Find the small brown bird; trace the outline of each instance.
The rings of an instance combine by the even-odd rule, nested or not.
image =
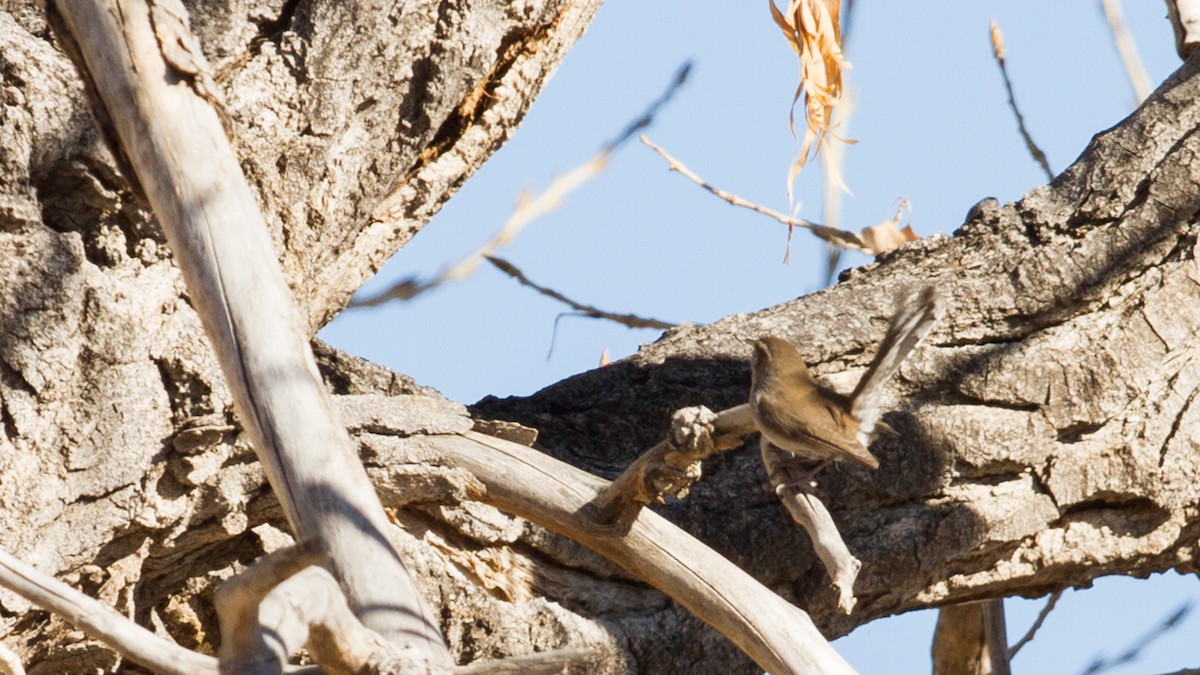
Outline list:
[[[785,340],[768,335],[754,343],[750,404],[755,421],[765,441],[782,450],[824,463],[850,458],[874,470],[880,464],[868,449],[878,427],[888,428],[880,420],[879,400],[884,386],[892,377],[903,360],[928,332],[942,312],[943,305],[935,289],[931,286],[901,301],[875,358],[851,395],[846,396],[820,384],[812,376],[796,349]]]

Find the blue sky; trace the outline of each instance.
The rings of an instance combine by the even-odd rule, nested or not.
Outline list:
[[[1133,108],[1133,96],[1097,1],[858,2],[847,51],[856,110],[845,133],[859,142],[846,150],[845,180],[854,194],[843,201],[843,225],[856,230],[889,218],[902,197],[912,202],[912,225],[920,235],[954,230],[971,206],[986,196],[1009,202],[1046,181],[1017,134],[987,37],[990,19],[1004,30],[1009,71],[1028,126],[1056,172],[1068,167],[1094,134],[1121,121]],[[587,160],[660,93],[683,61],[695,62],[689,82],[646,134],[712,184],[786,212],[785,175],[795,147],[788,128],[788,111],[798,75],[793,55],[762,3],[609,0],[512,138],[364,289],[368,294],[408,275],[428,276],[479,247],[496,232],[525,188],[540,190],[554,177]],[[822,246],[810,236],[796,232],[790,265],[782,265],[786,228],[762,216],[727,205],[671,172],[657,155],[634,141],[618,152],[606,172],[571,196],[559,210],[533,223],[501,254],[537,281],[590,305],[678,322],[708,323],[730,313],[755,311],[816,290],[821,282]],[[407,374],[459,401],[472,402],[487,394],[520,396],[597,365],[603,349],[620,359],[659,334],[567,315],[563,306],[532,292],[484,264],[473,278],[439,288],[406,303],[346,312],[321,333],[323,340]],[[1200,598],[1200,587],[1193,578],[1170,575],[1145,580],[1101,579],[1092,590],[1067,593],[1037,639],[1013,661],[1017,673],[1081,673],[1096,654],[1115,654],[1189,598]],[[934,612],[921,612],[869,624],[836,644],[863,673],[927,673]],[[1157,84],[1179,66],[1163,2],[1124,2],[1125,15],[1152,81]],[[1192,617],[1133,664],[1106,673],[1163,672],[1200,664],[1193,640],[1200,618]],[[815,164],[796,183],[801,217],[821,221],[822,178]],[[1009,632],[1015,642],[1045,601],[1009,600]],[[868,259],[850,253],[845,264],[862,265]]]

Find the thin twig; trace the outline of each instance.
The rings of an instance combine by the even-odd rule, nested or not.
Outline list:
[[[1138,659],[1145,650],[1154,642],[1179,626],[1191,612],[1194,605],[1190,600],[1181,605],[1158,625],[1149,630],[1136,640],[1125,650],[1117,656],[1110,659],[1097,656],[1083,673],[1087,675],[1092,675],[1130,663]]]
[[[841,230],[841,215],[842,195],[851,193],[843,179],[843,174],[845,155],[845,144],[830,144],[822,158],[822,164],[824,171],[823,204],[823,216],[826,226]],[[852,90],[848,90],[835,107],[833,113],[833,126],[848,131],[849,121],[854,110],[855,98]],[[821,286],[829,285],[840,263],[844,247],[826,243],[826,264]],[[845,19],[848,28],[850,15],[848,4]],[[844,27],[843,38],[844,44],[848,34]]]
[[[43,609],[53,612],[127,658],[157,672],[183,675],[190,673],[210,673],[214,675],[218,672],[217,659],[192,652],[138,625],[113,609],[22,562],[5,551],[0,550],[0,585],[18,594]]]
[[[1029,152],[1045,173],[1049,181],[1053,180],[1054,176],[1045,154],[1034,141],[1025,124],[1025,120],[1016,103],[1013,87],[1007,70],[1005,58],[1005,51],[1002,34],[996,22],[992,20],[990,30],[990,36],[993,48],[993,55],[999,67],[1007,94],[1009,105],[1015,116],[1019,131]]]
[[[845,144],[834,144],[830,146],[823,157],[824,180],[823,199],[823,220],[827,226],[841,230],[841,217],[842,193],[851,193],[843,179],[845,156]],[[849,122],[854,109],[855,99],[853,90],[847,87],[843,97],[833,109],[833,127],[842,129],[844,133],[848,133]],[[821,286],[829,286],[842,260],[844,248],[827,243],[825,253],[825,267]],[[853,0],[846,0],[843,5],[842,17],[842,49],[844,54],[848,52],[853,26],[856,6]]]
[[[496,234],[479,248],[452,265],[445,266],[433,279],[404,278],[379,293],[353,300],[348,304],[349,308],[373,307],[392,300],[408,300],[445,283],[466,278],[474,274],[484,259],[512,241],[529,223],[560,207],[568,195],[600,174],[607,166],[612,154],[637,133],[651,124],[656,113],[672,99],[686,81],[692,66],[690,60],[680,67],[663,93],[615,137],[604,145],[599,152],[587,161],[564,174],[553,179],[543,192],[533,196],[523,195],[512,213]]]
[[[1149,95],[1152,89],[1150,79],[1141,59],[1132,36],[1128,30],[1121,7],[1120,0],[1101,0],[1101,7],[1111,31],[1113,40],[1126,71],[1136,100],[1134,105],[1140,105]]]
[[[521,270],[511,263],[503,259],[490,255],[485,257],[487,261],[504,273],[513,278],[521,284],[529,287],[541,294],[563,303],[580,313],[590,317],[609,320],[631,328],[643,328],[665,330],[675,327],[675,324],[649,318],[645,318],[630,314],[617,314],[579,303],[554,290],[538,284],[530,280]]]
[[[854,233],[821,225],[807,220],[790,217],[761,205],[754,203],[709,184],[683,164],[643,135],[639,139],[667,161],[669,170],[678,172],[712,194],[735,206],[749,209],[767,216],[789,226],[789,233],[792,227],[800,227],[808,230],[825,241],[853,250],[871,253],[859,236]]]
[[[685,82],[691,71],[692,61],[686,61],[677,71],[671,82],[661,95],[647,107],[641,116],[633,121],[614,138],[603,146],[602,152],[613,152],[632,138],[640,131],[651,126],[654,117],[661,108],[673,98]]]
[[[1022,638],[1009,649],[1008,654],[1010,660],[1018,653],[1021,648],[1031,641],[1059,600],[1064,592],[1060,590],[1051,593],[1046,604],[1039,613],[1033,624]]]

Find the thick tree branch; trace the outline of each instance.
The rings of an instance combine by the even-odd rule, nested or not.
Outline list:
[[[1200,469],[1200,409],[1195,404],[1200,383],[1200,277],[1196,257],[1200,169],[1200,63],[1191,60],[1126,121],[1096,138],[1079,160],[1053,183],[1006,207],[985,203],[953,238],[933,237],[890,254],[825,291],[752,315],[731,317],[709,326],[678,328],[629,359],[560,383],[528,398],[486,399],[474,407],[476,414],[538,426],[541,446],[584,467],[610,475],[662,431],[667,412],[692,404],[723,410],[743,398],[748,376],[746,339],[769,333],[788,337],[821,374],[853,381],[888,317],[887,301],[896,288],[934,282],[948,295],[949,313],[918,358],[902,368],[884,417],[901,435],[879,446],[882,468],[874,474],[851,470],[823,478],[834,520],[864,567],[857,583],[859,604],[852,616],[842,617],[807,551],[763,544],[789,540],[786,518],[762,515],[765,493],[759,468],[750,460],[727,461],[710,468],[685,502],[666,507],[666,515],[737,560],[773,587],[789,585],[830,636],[879,616],[924,607],[1017,594],[1037,595],[1113,573],[1139,574],[1195,566],[1200,492],[1187,477]],[[574,430],[606,428],[621,431],[601,438]]]
[[[398,645],[413,645],[435,667],[453,665],[436,624],[396,552],[386,540],[387,520],[316,369],[300,317],[281,272],[259,208],[243,176],[219,118],[220,104],[206,61],[189,29],[186,11],[176,0],[155,0],[149,3],[63,0],[46,6],[52,25],[69,48],[89,87],[92,108],[103,111],[104,131],[114,152],[125,158],[164,229],[232,391],[240,420],[248,433],[293,529],[300,538],[317,540],[356,613],[368,627]]]
[[[507,512],[517,514],[562,533],[599,552],[666,593],[718,629],[771,673],[849,673],[854,672],[815,629],[806,615],[748,577],[740,569],[652,513],[644,513],[631,523],[626,535],[604,534],[587,507],[605,483],[527,448],[471,432],[460,437],[435,438],[437,451],[455,466],[467,468],[488,487],[487,501]]]
[[[1196,569],[1198,440],[1196,247],[1199,169],[1196,66],[1190,63],[1132,117],[1099,138],[1067,173],[1013,205],[981,203],[955,238],[933,238],[887,255],[826,292],[705,327],[680,327],[636,356],[525,399],[485,400],[474,408],[483,417],[515,419],[540,431],[540,447],[608,476],[662,438],[671,412],[694,404],[720,411],[744,401],[748,378],[744,338],[770,332],[800,343],[820,374],[852,382],[882,332],[896,287],[934,280],[950,295],[950,313],[918,360],[904,366],[890,391],[885,418],[902,436],[881,446],[878,474],[847,470],[821,476],[829,510],[862,567],[856,613],[842,618],[822,567],[772,494],[753,453],[724,453],[710,462],[686,501],[660,510],[775,590],[804,607],[830,637],[883,614],[1020,593],[1038,595],[1107,574]],[[0,123],[0,254],[11,264],[0,266],[0,447],[6,460],[0,519],[10,549],[130,615],[161,623],[180,642],[212,645],[211,620],[203,615],[213,583],[275,544],[282,521],[238,435],[227,392],[155,226],[137,209],[80,115],[77,79],[27,14],[0,13],[0,75],[28,85]],[[354,4],[296,4],[257,28],[211,3],[199,17],[242,144],[242,162],[262,196],[288,277],[315,327],[341,305],[362,278],[416,230],[449,192],[503,137],[595,5],[539,4],[527,18],[488,8],[485,21],[408,2],[402,18]],[[475,483],[451,466],[434,475],[405,463],[379,464],[368,422],[350,422],[400,525],[388,531],[443,605],[442,625],[456,653],[471,658],[583,643],[598,649],[598,669],[667,672],[674,668],[753,673],[762,671],[676,605],[581,547],[471,501]],[[23,659],[53,671],[65,661],[112,668],[103,651],[51,651],[70,640],[55,625],[23,620],[31,609],[6,598],[4,615]],[[325,354],[326,377],[341,393],[413,394],[420,386],[344,356]],[[350,64],[349,38],[381,57]],[[448,83],[437,79],[467,67],[476,75]]]

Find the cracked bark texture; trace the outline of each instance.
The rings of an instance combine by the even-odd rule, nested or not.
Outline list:
[[[926,239],[854,272],[832,289],[767,310],[673,331],[631,358],[520,399],[485,399],[472,409],[477,416],[518,421],[541,430],[538,447],[609,477],[662,436],[674,409],[702,403],[716,410],[745,401],[749,378],[747,339],[769,332],[793,340],[816,371],[848,389],[871,358],[899,288],[934,280],[949,299],[947,316],[891,386],[886,419],[902,436],[876,446],[883,467],[874,474],[844,468],[822,476],[826,502],[863,567],[853,616],[833,612],[836,597],[808,542],[771,494],[753,447],[708,462],[706,479],[666,514],[811,613],[830,637],[893,612],[1012,594],[1036,595],[1105,575],[1194,570],[1197,556],[1198,388],[1200,153],[1200,63],[1192,62],[1129,120],[1099,137],[1067,173],[1013,205],[982,201],[955,236]],[[154,220],[136,201],[93,130],[74,70],[52,43],[35,3],[0,0],[0,295],[0,546],[190,647],[211,651],[216,641],[210,598],[217,583],[283,541],[280,513],[232,418],[229,395]],[[314,331],[338,311],[362,281],[418,230],[462,181],[511,133],[540,86],[595,12],[596,2],[324,3],[286,2],[189,2],[194,27],[218,73],[244,168],[260,196],[290,283]],[[724,639],[653,590],[578,545],[477,502],[479,486],[453,467],[428,465],[439,434],[458,433],[466,422],[432,423],[450,404],[399,374],[323,349],[322,367],[387,503],[397,508],[396,540],[440,615],[451,649],[464,661],[574,644],[600,648],[594,672],[761,672]],[[37,674],[123,668],[112,653],[12,595],[0,592],[0,636]]]
[[[898,290],[932,281],[947,295],[948,314],[893,382],[885,420],[901,434],[874,446],[882,466],[874,474],[846,467],[821,477],[827,502],[852,552],[863,561],[854,615],[841,616],[825,571],[768,489],[755,453],[732,454],[706,464],[706,477],[685,500],[662,511],[811,614],[830,638],[882,615],[1007,595],[1037,596],[1065,586],[1086,586],[1099,575],[1196,571],[1200,459],[1200,339],[1200,222],[1200,61],[1192,59],[1131,117],[1095,138],[1076,163],[1052,183],[1009,205],[983,200],[953,237],[930,237],[849,272],[832,288],[761,312],[735,315],[707,326],[679,327],[627,360],[566,380],[527,398],[485,399],[472,408],[476,415],[517,421],[540,429],[539,447],[600,474],[611,476],[660,436],[673,409],[700,404],[721,410],[746,400],[749,378],[747,342],[766,333],[794,341],[816,372],[848,392],[868,364],[887,323]]]
[[[209,599],[214,582],[279,542],[279,512],[233,421],[230,397],[157,225],[136,199],[94,130],[76,72],[52,40],[36,2],[0,1],[0,259],[0,472],[0,546],[188,645],[211,650],[215,639]],[[413,235],[466,178],[514,131],[531,101],[598,8],[595,1],[321,3],[287,2],[189,2],[194,27],[217,71],[240,160],[264,207],[286,274],[313,331],[338,312],[358,286]],[[0,597],[3,637],[36,672],[87,672],[116,663],[111,653],[5,592]],[[410,556],[431,580],[428,590],[448,625],[484,626],[477,638],[453,628],[456,651],[470,659],[501,650],[466,593],[436,554],[417,550]],[[502,620],[549,627],[508,639],[510,652],[532,651],[532,644],[559,644],[552,620],[502,615]],[[389,392],[414,389],[400,377],[386,377]],[[330,376],[346,388],[350,377],[340,370]],[[531,617],[557,610],[522,609]]]

